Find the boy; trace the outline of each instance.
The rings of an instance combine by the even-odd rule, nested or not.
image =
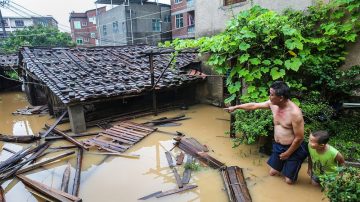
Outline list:
[[[310,156],[309,155],[308,173],[311,177],[313,185],[318,186],[320,183],[319,176],[326,174],[332,174],[336,173],[337,166],[342,166],[345,162],[343,157],[338,150],[331,146],[332,145],[327,144],[329,140],[329,135],[327,131],[317,131],[310,134],[308,147]]]

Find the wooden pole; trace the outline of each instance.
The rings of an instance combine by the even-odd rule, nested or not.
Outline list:
[[[155,83],[154,72],[153,55],[154,54],[150,54],[149,57],[150,70],[151,78],[151,86],[153,87],[152,91],[152,95],[153,105],[154,115],[157,116],[157,109],[156,94],[154,86]]]
[[[42,137],[46,137],[59,123],[65,116],[68,112],[69,111],[65,111],[55,122],[45,133]]]
[[[79,148],[78,151],[77,160],[77,164],[75,176],[74,181],[72,195],[77,196],[79,195],[79,191],[81,175],[81,170],[82,162],[83,152],[82,148]]]
[[[68,193],[68,188],[71,172],[71,166],[69,162],[63,174],[62,182],[61,187],[61,191]]]
[[[54,127],[53,130],[53,132],[64,137],[65,139],[83,149],[88,150],[90,149],[86,147],[85,147],[82,143],[76,140],[70,136],[59,130]]]
[[[75,153],[75,151],[70,151],[72,152],[69,152],[55,156],[55,157],[48,159],[44,161],[33,164],[27,167],[17,171],[16,174],[17,175],[22,174],[29,171],[33,170],[47,164],[51,163],[55,161],[71,155]]]

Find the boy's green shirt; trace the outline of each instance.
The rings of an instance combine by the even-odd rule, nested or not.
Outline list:
[[[312,163],[312,171],[314,175],[319,176],[325,174],[331,174],[336,172],[337,167],[337,163],[335,159],[339,151],[330,145],[327,145],[328,147],[327,151],[321,154],[319,154],[316,150],[311,148],[308,144],[309,152],[311,157]]]

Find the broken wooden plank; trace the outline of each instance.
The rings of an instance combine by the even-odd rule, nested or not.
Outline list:
[[[78,151],[77,159],[77,163],[75,175],[74,179],[72,195],[77,196],[78,196],[79,192],[80,183],[81,175],[81,168],[82,164],[83,152],[82,148],[79,148]]]
[[[167,151],[165,152],[168,163],[174,174],[177,184],[179,188],[182,188],[183,186],[180,175],[178,174],[177,170],[174,166],[174,165],[171,154],[169,154],[171,153]]]
[[[59,130],[54,127],[53,129],[54,133],[55,133],[62,136],[67,140],[72,143],[78,146],[79,147],[81,147],[83,149],[88,150],[90,149],[85,146],[80,142],[66,134]]]
[[[156,196],[160,194],[161,192],[162,194],[162,191],[158,191],[156,192],[143,197],[142,197],[137,200],[145,200]]]
[[[0,141],[6,142],[19,143],[31,143],[40,139],[41,137],[36,136],[32,135],[17,136],[13,136],[0,134]]]
[[[183,162],[185,154],[182,152],[177,156],[176,161],[176,163],[177,165],[181,165]]]
[[[127,144],[132,145],[135,143],[137,142],[130,141],[126,139],[122,138],[118,136],[116,136],[105,134],[101,134],[101,136],[109,138],[117,141],[123,143]]]
[[[156,196],[156,198],[158,198],[170,195],[177,193],[186,191],[192,189],[199,187],[196,185],[186,185],[182,187],[182,188],[169,190],[161,193]]]
[[[129,155],[118,153],[98,152],[86,152],[86,154],[99,155],[105,155],[116,156],[128,158],[136,158],[136,159],[140,158],[140,155]]]
[[[45,160],[44,161],[32,164],[27,167],[21,169],[16,172],[16,175],[22,174],[29,171],[33,170],[42,166],[53,162],[63,158],[71,155],[75,153],[75,151],[71,151],[66,153],[58,155],[49,159]]]
[[[62,192],[68,193],[68,187],[70,179],[71,171],[71,166],[69,162],[68,164],[65,170],[64,170],[61,186],[61,191],[64,191]]]
[[[239,202],[251,202],[252,200],[247,187],[245,179],[243,174],[242,169],[236,166],[230,166],[232,167],[227,167],[222,169],[221,171],[222,177],[224,181],[225,187],[227,191],[229,198],[230,201]]]
[[[0,202],[6,202],[5,197],[4,190],[2,186],[0,184]]]
[[[69,134],[70,137],[75,138],[85,137],[89,136],[98,135],[99,132],[95,132],[91,133],[87,133],[79,134],[72,135],[70,136]],[[46,141],[58,140],[62,140],[66,138],[62,136],[57,136],[55,137],[46,137],[45,140]]]
[[[61,201],[61,202],[65,201],[66,202],[77,201],[81,201],[81,199],[77,197],[75,198],[73,198],[75,197],[70,195],[70,196],[66,197],[55,192],[54,192],[52,188],[48,186],[30,179],[22,175],[18,175],[17,177],[27,186],[42,194],[51,199],[57,201]],[[64,195],[66,194],[65,192]],[[70,199],[71,197],[72,199]]]
[[[63,118],[67,115],[68,111],[65,111],[55,122],[44,134],[42,137],[46,137],[59,123]]]
[[[186,168],[183,173],[182,183],[184,184],[188,184],[190,180],[191,176],[191,174],[192,170],[188,168]],[[193,157],[189,155],[187,155],[187,160],[186,164],[192,164],[193,162]]]

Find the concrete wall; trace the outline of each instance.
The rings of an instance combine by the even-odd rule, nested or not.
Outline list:
[[[196,31],[196,37],[211,35],[216,34],[222,31],[226,28],[226,23],[235,16],[241,11],[245,10],[250,9],[252,5],[250,0],[243,2],[227,6],[224,6],[224,0],[207,0],[205,1],[195,1],[196,19],[195,17]],[[280,12],[285,9],[290,8],[298,10],[305,10],[306,8],[314,3],[314,0],[253,0],[253,5],[259,5],[265,8]]]
[[[126,22],[125,7],[123,6],[118,6],[98,16],[98,25],[100,33],[99,41],[101,46],[125,45],[127,44],[126,33],[127,33]],[[115,22],[119,23],[118,24],[118,32],[114,32],[113,27],[113,23]],[[106,30],[107,34],[105,36],[104,31],[104,26],[106,26]]]

